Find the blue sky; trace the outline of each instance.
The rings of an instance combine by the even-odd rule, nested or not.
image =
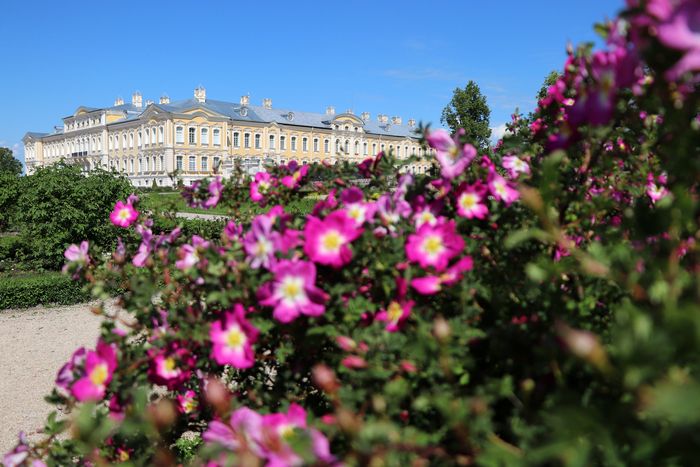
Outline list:
[[[548,71],[562,68],[566,43],[596,40],[592,23],[612,17],[622,6],[623,0],[590,0],[583,3],[547,0],[485,2],[468,0],[440,1],[278,1],[254,2],[197,0],[199,1],[143,1],[95,2],[14,1],[5,3],[0,41],[0,103],[0,146],[13,147],[23,160],[21,140],[26,131],[46,132],[81,105],[98,107],[111,105],[118,95],[129,101],[132,92],[139,89],[145,98],[156,100],[165,92],[173,99],[189,98],[197,84],[206,86],[208,98],[236,101],[247,92],[258,106],[265,97],[271,98],[275,107],[322,112],[331,104],[339,111],[351,108],[357,113],[397,115],[439,125],[440,114],[456,86],[463,87],[470,78],[479,84],[491,108],[491,127],[497,127],[508,121],[515,106],[527,112],[533,108],[535,95]]]

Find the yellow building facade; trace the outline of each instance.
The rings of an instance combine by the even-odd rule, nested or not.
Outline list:
[[[300,163],[334,163],[344,160],[359,162],[381,151],[391,151],[403,160],[416,154],[422,160],[407,166],[408,171],[418,173],[426,171],[430,165],[415,133],[415,120],[411,119],[404,123],[401,118],[379,115],[373,120],[367,112],[356,116],[351,110],[338,114],[329,106],[324,113],[302,112],[273,108],[271,99],[263,99],[261,106],[250,105],[249,96],[242,96],[237,103],[207,99],[204,87],[194,89],[194,98],[173,102],[165,95],[158,102],[144,101],[140,93],[134,93],[129,104],[118,98],[111,107],[101,108],[80,107],[51,133],[27,133],[23,139],[28,175],[37,167],[52,164],[62,160],[80,165],[87,171],[97,167],[112,169],[125,174],[135,186],[170,186],[178,179],[189,186],[193,181],[218,173],[229,176],[237,164],[250,174],[263,170],[265,165],[285,163],[294,160]]]

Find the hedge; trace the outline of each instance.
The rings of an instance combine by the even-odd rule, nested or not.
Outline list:
[[[17,308],[24,308],[44,304],[68,305],[88,301],[90,297],[89,293],[83,290],[83,285],[60,273],[44,273],[40,275],[0,277],[0,309]]]

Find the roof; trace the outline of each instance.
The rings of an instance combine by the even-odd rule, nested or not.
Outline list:
[[[267,123],[273,123],[316,128],[331,129],[331,122],[341,115],[307,112],[251,105],[244,107],[237,103],[208,99],[204,102],[200,102],[196,99],[192,98],[164,104],[151,104],[155,107],[169,113],[181,113],[188,110],[199,108],[213,112],[229,118],[233,121]],[[399,125],[391,123],[383,123],[376,120],[362,120],[353,115],[357,119],[363,122],[363,128],[366,133],[385,136],[408,138],[417,138],[416,129],[405,124]],[[123,112],[125,117],[109,124],[118,124],[136,120],[151,106],[139,107],[129,103],[99,109],[81,106],[79,109],[101,110],[111,112]],[[28,135],[42,135],[37,137],[46,136],[46,133],[28,133]]]

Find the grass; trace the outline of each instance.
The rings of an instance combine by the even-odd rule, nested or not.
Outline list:
[[[187,205],[179,192],[153,192],[140,195],[144,207],[149,210],[153,211],[158,210],[176,212],[183,212],[200,214],[223,215],[228,215],[227,209],[223,207],[217,207],[210,209],[191,208]]]

